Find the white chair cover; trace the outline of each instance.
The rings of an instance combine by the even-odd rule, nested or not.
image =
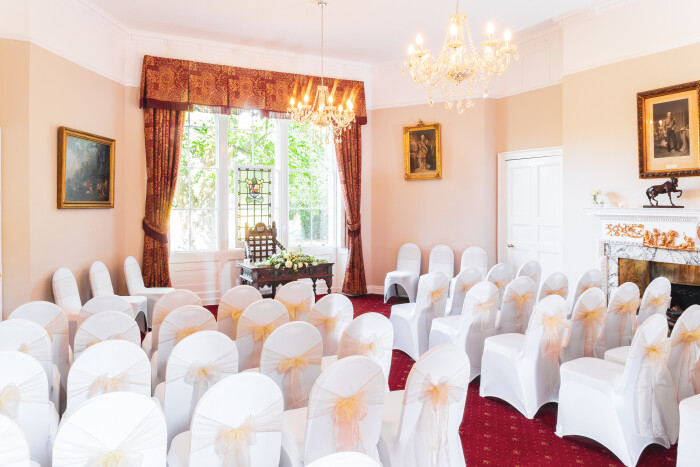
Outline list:
[[[296,281],[288,283],[277,289],[276,294],[274,299],[284,305],[288,312],[290,321],[308,321],[309,314],[315,301],[315,295],[313,289],[312,284],[307,282]]]
[[[109,271],[105,264],[99,261],[95,261],[91,266],[89,272],[89,280],[93,297],[108,295],[115,295]],[[142,329],[147,330],[147,324],[146,318],[148,311],[147,296],[129,296],[121,297],[129,303],[132,308],[133,314],[139,323],[143,323]]]
[[[387,273],[384,284],[384,302],[386,303],[391,296],[398,296],[398,285],[402,288],[408,297],[410,302],[415,302],[421,266],[421,251],[419,247],[412,243],[405,243],[399,250],[397,260],[397,270]]]
[[[323,340],[318,330],[309,323],[296,321],[284,324],[273,331],[263,345],[260,364],[260,373],[269,377],[280,387],[284,396],[286,410],[299,408],[307,406],[310,391],[321,372],[321,367],[323,352]]]
[[[504,263],[499,263],[492,267],[488,273],[486,279],[488,281],[494,283],[499,291],[499,310],[501,307],[505,292],[506,286],[510,283],[513,278],[512,271],[509,265]]]
[[[470,246],[462,254],[460,264],[460,271],[470,268],[476,268],[480,273],[482,278],[486,276],[488,272],[488,256],[486,252],[483,248],[476,246]]]
[[[447,276],[439,271],[422,275],[419,282],[416,303],[405,303],[392,306],[390,320],[394,330],[394,348],[402,350],[415,360],[428,349],[428,340],[432,319],[444,316],[448,292],[449,280]]]
[[[315,303],[310,313],[308,322],[319,330],[323,339],[323,345],[324,355],[333,355],[337,354],[339,339],[347,325],[352,321],[354,314],[353,304],[348,297],[342,294],[334,293],[325,296]]]
[[[676,467],[695,467],[700,457],[700,443],[697,442],[700,437],[700,395],[695,395],[682,400],[679,407],[680,417],[680,428],[678,441]]]
[[[144,345],[147,339],[150,339],[153,351],[158,350],[159,338],[159,331],[162,323],[166,316],[174,310],[183,306],[203,306],[200,297],[195,293],[188,290],[178,289],[166,293],[156,302],[153,309],[152,326],[152,330],[149,336],[144,339]]]
[[[58,408],[59,404],[61,374],[52,360],[52,345],[49,335],[41,325],[25,319],[12,319],[0,322],[0,350],[15,350],[26,354],[37,360],[44,369],[48,382],[48,391],[46,395],[53,404]]]
[[[462,421],[467,395],[468,376],[470,372],[470,362],[464,351],[453,345],[441,345],[426,352],[414,365],[408,376],[404,391],[399,391],[385,396],[385,407],[383,412],[382,433],[378,448],[382,463],[386,466],[419,467],[462,466],[466,465],[459,435],[459,427]]]
[[[653,314],[660,314],[665,316],[671,301],[671,283],[666,277],[658,277],[652,281],[647,287],[643,295],[637,318],[637,323],[643,323],[647,318]]]
[[[111,340],[103,342],[99,342],[84,351],[80,360],[76,361],[68,376],[68,385],[66,411],[64,417],[68,416],[73,410],[85,401],[101,394],[118,391],[132,392],[151,397],[151,377],[150,364],[146,355],[136,344],[122,340]]]
[[[535,291],[539,288],[541,277],[541,266],[539,262],[535,261],[528,261],[521,266],[518,271],[516,277],[526,276],[531,278],[535,284]]]
[[[469,382],[481,374],[481,363],[485,339],[494,334],[497,313],[498,295],[498,290],[493,283],[485,281],[476,285],[470,290],[465,299],[461,316],[450,316],[433,320],[430,336],[430,348],[434,348],[444,344],[452,344],[461,349],[465,349],[470,361]]]
[[[207,330],[216,331],[216,321],[213,315],[207,309],[200,306],[189,305],[180,307],[174,310],[167,315],[161,324],[159,335],[158,350],[153,354],[152,361],[153,374],[156,376],[157,382],[165,381],[165,371],[166,363],[174,346],[186,337],[197,332]]]
[[[354,452],[340,452],[323,457],[308,465],[308,467],[382,467],[381,464],[365,454]]]
[[[75,409],[69,417],[63,420],[56,436],[53,453],[53,467],[84,466],[97,467],[134,466],[165,467],[167,435],[165,421],[159,403],[148,397],[130,392],[113,392],[94,397]]]
[[[577,282],[576,288],[570,306],[571,310],[581,294],[587,290],[594,287],[602,289],[603,277],[602,273],[600,269],[590,269],[582,274]]]
[[[527,328],[535,303],[537,289],[534,281],[529,276],[522,276],[514,279],[506,286],[500,309],[498,313],[495,325],[495,334],[518,333],[524,334]]]
[[[236,343],[239,357],[239,372],[254,367],[259,367],[261,350],[265,341],[274,330],[283,324],[289,322],[289,314],[286,308],[280,302],[270,299],[263,299],[252,304],[246,308],[238,322]]]
[[[0,414],[0,465],[7,467],[31,467],[29,446],[26,436],[14,420],[4,415]]]
[[[700,305],[692,305],[684,311],[678,319],[671,333],[671,350],[668,365],[674,384],[679,402],[686,398],[700,393]]]
[[[78,320],[78,327],[80,327],[84,321],[95,314],[107,311],[114,311],[123,313],[135,320],[135,315],[132,306],[122,297],[114,295],[104,295],[94,297],[83,305],[79,313]]]
[[[454,254],[451,248],[446,245],[438,245],[433,247],[430,253],[429,258],[428,273],[437,272],[441,272],[445,274],[450,281],[454,276]]]
[[[198,402],[209,389],[222,379],[237,373],[238,367],[238,353],[235,343],[227,336],[218,332],[207,330],[187,336],[174,347],[167,362],[165,382],[158,385],[155,390],[155,395],[162,403],[168,429],[168,437],[169,443],[175,436],[189,429],[192,414]]]
[[[540,288],[538,296],[538,302],[550,295],[558,295],[566,300],[568,295],[568,279],[566,275],[560,272],[556,272],[551,274],[545,279]]]
[[[248,285],[239,285],[227,291],[222,297],[217,310],[217,327],[219,332],[221,332],[235,340],[236,338],[236,329],[241,315],[246,308],[255,301],[262,300],[262,296],[258,289]]]
[[[225,378],[217,383],[205,394],[197,405],[192,420],[191,431],[180,434],[173,440],[168,456],[168,467],[201,466],[276,467],[280,464],[280,454],[283,406],[283,399],[279,388],[268,378],[258,373],[242,373]]]
[[[125,313],[116,311],[105,311],[92,316],[84,321],[76,333],[74,352],[74,361],[78,360],[83,352],[89,347],[97,343],[110,340],[124,340],[139,346],[141,341],[141,337],[139,329],[134,319]]]
[[[619,347],[630,345],[635,328],[637,324],[636,315],[640,302],[638,285],[628,282],[618,287],[613,293],[609,303],[604,329],[596,346],[598,356],[603,356],[606,350]]]
[[[124,266],[124,271],[127,285],[127,289],[130,296],[143,296],[147,298],[147,327],[152,328],[152,319],[154,306],[159,299],[166,294],[174,290],[172,287],[145,287],[141,270],[139,264],[135,258],[130,256],[125,259]]]
[[[574,307],[570,336],[568,344],[562,352],[561,361],[564,362],[584,357],[596,357],[596,344],[600,338],[604,328],[607,317],[606,297],[604,292],[598,288],[591,288],[584,292],[579,298]]]
[[[461,314],[464,300],[468,291],[475,285],[483,280],[481,272],[475,268],[467,268],[461,270],[456,277],[451,280],[450,285],[450,292],[446,307],[446,315],[457,315]]]
[[[366,357],[360,356],[352,356],[338,360],[320,375],[312,391],[308,407],[284,412],[282,447],[283,453],[281,466],[299,466],[310,463],[329,454],[341,451],[362,452],[379,461],[377,446],[380,434],[385,382],[381,369],[377,363]]]
[[[67,318],[65,314],[60,307],[52,303],[44,301],[34,301],[22,305],[14,310],[8,319],[24,319],[32,321],[42,326],[47,332],[51,340],[52,348],[52,360],[54,365],[56,365],[61,375],[61,385],[65,391],[66,385],[66,379],[70,366],[71,356],[72,352],[69,345],[69,326]]]
[[[635,466],[644,447],[654,443],[660,444],[667,448],[676,441],[678,433],[678,407],[671,377],[666,366],[670,349],[670,340],[667,336],[668,327],[665,319],[659,315],[653,315],[640,326],[634,336],[629,358],[624,366],[613,362],[594,358],[583,358],[564,363],[561,367],[561,383],[556,432],[558,436],[575,435],[588,437],[606,446],[627,466]]]
[[[55,302],[64,312],[69,322],[69,343],[72,345],[77,327],[77,322],[78,316],[82,303],[76,280],[72,272],[66,268],[59,268],[54,274],[52,280],[52,288]]]
[[[525,334],[505,334],[493,336],[486,339],[482,361],[480,392],[481,397],[497,397],[509,403],[526,417],[532,419],[543,404],[557,401],[559,388],[559,359],[562,349],[566,344],[570,322],[566,318],[567,309],[566,300],[553,294],[537,304]]]
[[[50,465],[51,451],[58,424],[58,414],[55,406],[48,398],[49,387],[45,372],[41,365],[29,355],[15,351],[0,351],[0,413],[16,422],[26,436],[29,447],[31,459],[43,466]],[[4,442],[4,438],[0,436],[0,440]]]

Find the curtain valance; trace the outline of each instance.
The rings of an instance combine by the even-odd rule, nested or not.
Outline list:
[[[227,113],[235,109],[257,109],[265,117],[285,118],[290,97],[294,97],[299,102],[306,93],[312,101],[315,95],[316,87],[321,82],[319,77],[252,69],[157,57],[144,56],[141,84],[140,103],[141,108],[154,108],[172,110],[189,110],[198,105],[211,107],[214,111]],[[328,87],[335,102],[345,104],[349,98],[353,103],[357,123],[363,125],[367,123],[367,116],[364,87],[364,82],[358,81],[325,78],[325,82]]]

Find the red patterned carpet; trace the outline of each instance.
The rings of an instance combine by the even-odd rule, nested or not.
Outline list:
[[[594,441],[578,437],[559,438],[554,434],[557,412],[557,404],[548,404],[541,409],[533,420],[528,420],[506,403],[496,399],[481,398],[478,393],[479,383],[478,377],[469,387],[464,417],[460,432],[467,465],[517,466],[620,466],[624,465],[609,451]],[[676,466],[676,445],[667,450],[658,445],[652,445],[645,450],[637,465],[651,467]],[[394,350],[389,385],[391,390],[403,390],[408,373],[415,362],[403,352]],[[381,295],[368,295],[360,297],[352,298],[356,316],[369,312],[378,312],[388,317],[392,303],[399,303],[393,300],[384,305]]]

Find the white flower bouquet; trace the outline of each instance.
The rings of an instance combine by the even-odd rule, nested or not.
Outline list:
[[[285,250],[270,257],[266,260],[257,263],[257,266],[270,266],[276,269],[288,270],[294,274],[295,274],[300,270],[322,263],[327,263],[327,260],[313,257],[300,251],[290,250]]]

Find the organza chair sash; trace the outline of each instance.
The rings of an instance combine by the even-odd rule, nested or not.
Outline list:
[[[192,325],[180,327],[171,321],[165,321],[163,322],[159,331],[159,342],[164,343],[172,341],[176,344],[186,337],[202,330],[215,328],[215,318],[212,316],[202,323],[197,325]]]
[[[550,315],[541,312],[536,314],[533,320],[533,328],[536,329],[542,328],[543,333],[540,347],[542,356],[553,364],[558,364],[559,357],[563,349],[568,343],[570,323],[566,318],[565,312],[562,312]]]
[[[308,404],[309,390],[304,375],[307,369],[311,366],[321,366],[323,353],[323,342],[318,343],[297,356],[288,356],[268,349],[264,349],[264,358],[260,370],[262,374],[270,374],[277,373],[283,375],[283,389],[286,410],[294,409],[304,407]]]
[[[155,448],[164,432],[158,427],[162,422],[162,415],[158,418],[160,406],[155,406],[152,410],[148,411],[131,433],[124,438],[116,447],[112,448],[96,437],[88,430],[71,422],[70,417],[62,423],[62,428],[67,434],[64,439],[70,439],[70,442],[57,443],[54,448],[54,467],[80,465],[88,467],[147,467],[142,464],[144,451]],[[57,458],[62,460],[57,463]]]
[[[194,362],[185,360],[178,355],[171,353],[167,364],[166,383],[166,388],[168,382],[181,379],[185,382],[193,387],[192,404],[193,409],[199,400],[206,392],[213,385],[224,377],[237,373],[238,364],[233,354],[227,351],[211,361],[205,362],[196,361]]]
[[[50,338],[51,342],[53,342],[54,335],[68,335],[68,329],[67,322],[63,314],[61,313],[55,316],[44,328],[48,334]]]
[[[144,387],[150,389],[150,366],[138,362],[111,377],[108,373],[100,373],[98,369],[94,372],[76,368],[71,368],[71,385],[69,389],[69,397],[75,397],[84,396],[88,399],[101,394],[119,391],[129,391],[132,385]]]
[[[675,438],[672,431],[678,429],[678,407],[676,403],[675,389],[671,375],[666,365],[670,354],[671,344],[670,339],[664,335],[649,343],[644,334],[640,332],[641,345],[632,346],[630,352],[630,358],[643,358],[643,360],[637,381],[637,412],[639,433],[644,437],[653,438],[660,438],[668,442]]]
[[[464,293],[468,293],[471,288],[479,282],[477,281],[469,282],[465,282],[459,281],[457,285],[457,287]]]
[[[493,330],[494,324],[491,318],[492,314],[498,310],[496,319],[496,323],[500,321],[500,311],[498,308],[498,302],[496,297],[490,297],[488,300],[474,303],[471,307],[473,317],[475,321],[479,321],[482,336],[486,337],[489,332]],[[469,296],[467,296],[466,300],[471,300]]]
[[[16,350],[30,356],[43,363],[51,362],[52,357],[51,352],[51,346],[47,344],[42,335],[37,338],[33,341],[21,343]]]
[[[252,334],[253,340],[252,367],[260,367],[260,356],[263,345],[265,341],[273,331],[283,324],[287,323],[289,319],[287,315],[282,315],[275,319],[266,323],[259,323],[245,316],[241,316],[239,322],[237,335],[238,339]]]
[[[342,344],[338,354],[339,359],[352,355],[360,355],[369,357],[377,361],[381,360],[385,355],[385,344],[389,339],[393,330],[388,329],[380,335],[373,333],[356,338],[344,332],[341,339]]]
[[[309,313],[311,309],[311,297],[302,299],[299,303],[294,304],[277,297],[276,300],[284,305],[288,312],[290,322],[295,321],[304,320],[303,316]]]
[[[611,301],[609,307],[609,313],[614,313],[620,316],[619,338],[618,342],[619,346],[625,345],[622,338],[629,339],[636,329],[636,313],[639,307],[640,300],[639,297],[635,297],[629,300],[623,300],[619,295],[615,295]],[[627,330],[629,324],[630,331]]]
[[[448,432],[449,424],[450,405],[462,399],[467,391],[470,368],[468,364],[450,376],[443,378],[436,383],[414,366],[410,376],[410,383],[406,389],[404,400],[405,405],[417,402],[423,403],[415,430],[418,435],[416,442],[427,438],[430,450],[430,462],[429,467],[450,467],[450,452]]]
[[[124,331],[112,334],[105,338],[97,336],[83,327],[80,328],[79,332],[76,336],[75,348],[76,352],[81,351],[98,343],[110,340],[126,340],[130,342],[140,342],[140,332],[137,325],[134,322],[134,326],[131,326]]]
[[[250,414],[238,427],[233,427],[201,414],[195,414],[196,421],[193,421],[193,429],[191,433],[191,452],[197,452],[215,445],[215,451],[222,461],[221,466],[226,467],[251,467],[251,461],[250,448],[257,443],[257,433],[281,432],[282,426],[283,400],[279,399],[257,414]]]
[[[514,292],[507,295],[505,302],[510,303],[515,303],[516,313],[516,324],[522,334],[524,332],[526,317],[526,312],[534,301],[535,297],[534,291],[527,291],[526,293],[520,294]]]
[[[603,299],[599,303],[588,309],[581,301],[579,306],[576,310],[573,320],[575,322],[580,322],[583,328],[584,340],[584,357],[594,357],[594,349],[604,327],[607,317],[607,309]]]
[[[310,403],[308,417],[315,418],[331,414],[333,423],[333,437],[336,452],[345,451],[355,451],[365,453],[360,427],[360,422],[367,416],[370,406],[383,404],[385,383],[383,373],[379,370],[358,390],[353,394],[347,397],[341,395],[316,384],[314,390],[314,400]]]
[[[171,310],[164,307],[156,303],[153,309],[153,325],[155,326],[160,325]]]
[[[341,313],[338,313],[332,316],[326,315],[314,309],[313,308],[309,317],[309,323],[318,328],[323,327],[327,335],[331,335],[335,329],[341,317]]]
[[[232,306],[224,302],[220,302],[217,313],[217,317],[218,321],[226,319],[230,317],[233,322],[233,329],[232,334],[230,337],[235,340],[236,336],[236,331],[239,319],[244,309],[239,309]]]
[[[21,402],[34,403],[48,402],[48,393],[42,394],[42,383],[46,377],[43,370],[21,383],[12,383],[0,388],[0,414],[4,415],[16,421],[18,414]]]
[[[671,347],[682,346],[680,363],[680,367],[679,382],[684,378],[692,385],[695,394],[700,393],[700,325],[693,330],[689,330],[683,321],[679,319],[675,326],[679,328],[672,336]]]
[[[542,285],[540,300],[550,295],[558,295],[566,299],[568,295],[568,285],[565,285],[555,290],[546,283]]]
[[[656,295],[651,294],[646,301],[642,305],[644,308],[649,307],[653,309],[653,314],[660,313],[665,313],[670,303],[671,299],[670,290],[669,291],[663,292]]]
[[[502,294],[508,282],[507,279],[495,280],[491,282],[495,285],[499,292],[499,296]]]

